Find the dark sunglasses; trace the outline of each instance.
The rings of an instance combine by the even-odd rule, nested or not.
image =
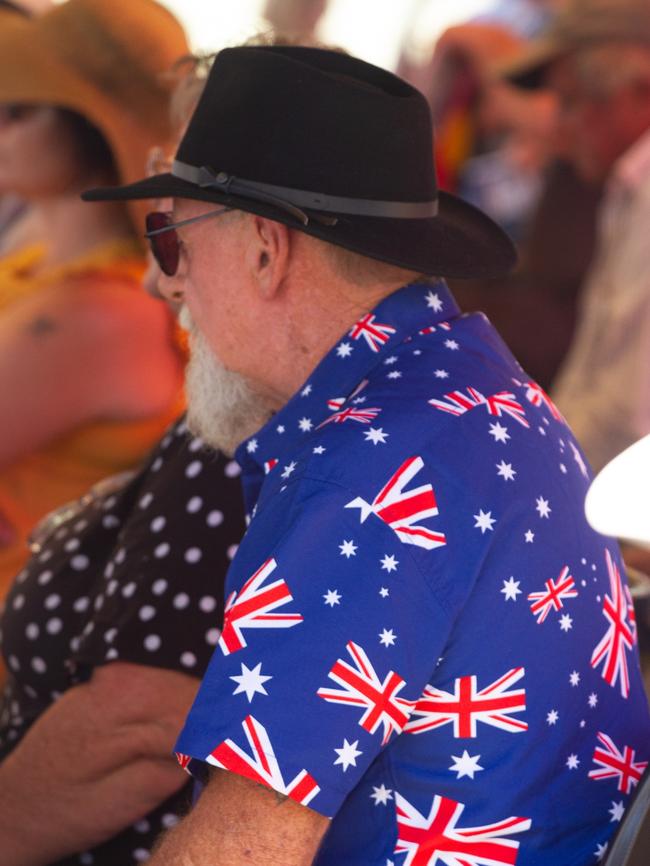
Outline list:
[[[0,125],[5,125],[21,121],[28,118],[36,112],[39,106],[31,104],[9,103],[4,103],[0,105]]]
[[[162,272],[168,276],[175,276],[178,267],[180,255],[180,240],[176,231],[177,228],[201,221],[210,217],[222,215],[233,208],[224,207],[208,212],[199,216],[172,223],[171,215],[166,212],[151,212],[145,216],[146,231],[145,236],[149,241],[152,253]]]

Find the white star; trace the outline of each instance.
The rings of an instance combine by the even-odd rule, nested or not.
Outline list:
[[[576,686],[579,684],[580,680],[580,674],[576,671],[574,670],[570,675],[569,679],[570,681],[571,686]]]
[[[564,463],[562,463],[558,465],[560,465],[560,469],[563,474],[566,474],[568,470]]]
[[[559,717],[559,713],[555,710],[551,710],[547,715],[546,720],[549,725],[555,725]]]
[[[517,601],[517,595],[523,592],[519,589],[520,581],[515,581],[513,575],[507,581],[503,580],[503,588],[499,591],[504,594],[506,601],[510,600]]]
[[[538,511],[540,518],[548,518],[551,511],[548,500],[546,500],[540,496],[536,501],[536,510]]]
[[[580,723],[580,728],[584,728],[586,724],[586,722],[585,720],[581,720]]]
[[[569,444],[573,453],[574,459],[578,466],[582,474],[585,478],[589,478],[589,473],[587,467],[583,458],[579,451],[576,447],[573,442],[569,442]]]
[[[531,530],[528,530],[525,534],[525,542],[528,543],[533,543],[535,535],[534,534]]]
[[[346,772],[349,766],[353,766],[356,767],[356,758],[364,752],[357,750],[358,740],[351,744],[344,737],[344,743],[342,747],[334,750],[339,757],[334,761],[334,765],[342,765],[343,772]]]
[[[538,426],[538,430],[540,434],[541,435],[545,436],[547,435],[546,431],[542,426]]]
[[[258,447],[258,443],[257,439],[253,438],[247,443],[246,449],[248,453],[253,453],[258,450],[257,449]]]
[[[339,547],[342,555],[349,559],[350,557],[356,555],[356,551],[358,548],[353,542],[352,540],[348,541],[344,541]]]
[[[282,434],[285,432],[285,428],[284,425],[278,425],[276,429],[277,431],[277,433]]]
[[[384,598],[389,596],[389,589],[385,587],[382,587],[379,592],[380,595]]]
[[[560,627],[562,631],[567,632],[572,628],[572,619],[569,614],[564,614],[560,619]]]
[[[498,471],[498,475],[502,477],[507,481],[514,480],[516,473],[511,464],[506,463],[502,460],[496,467]]]
[[[434,376],[437,378],[441,379],[445,379],[449,377],[449,373],[446,371],[442,369],[438,369],[434,371]]]
[[[610,822],[620,822],[623,816],[625,809],[623,801],[616,802],[612,801],[612,807],[608,810],[611,816]]]
[[[479,515],[472,515],[476,521],[474,528],[479,528],[484,535],[486,531],[493,531],[493,525],[496,521],[491,515],[491,511],[485,512],[480,508]]]
[[[313,385],[309,384],[305,386],[305,387],[301,392],[301,397],[305,397],[310,395],[312,391],[312,386]]]
[[[387,647],[395,644],[396,638],[394,634],[392,629],[388,630],[384,628],[382,632],[379,636],[380,639],[380,643]]]
[[[298,422],[299,429],[303,432],[308,432],[312,429],[313,425],[312,420],[303,416]]]
[[[387,805],[389,800],[393,799],[393,797],[391,789],[386,788],[383,782],[380,787],[373,787],[372,793],[370,794],[370,798],[374,800],[375,806],[382,805]]]
[[[241,663],[241,674],[229,677],[238,684],[233,694],[245,693],[249,703],[252,702],[253,698],[256,693],[268,695],[263,683],[273,678],[270,676],[261,675],[261,661],[253,669],[249,669],[244,663]]]
[[[397,362],[398,359],[397,356],[390,356],[384,360],[384,364],[387,365],[391,365]]]
[[[326,594],[323,595],[324,603],[332,607],[336,605],[340,604],[340,600],[342,596],[339,594],[337,590],[328,590]]]
[[[352,353],[352,346],[348,343],[340,343],[336,348],[336,354],[341,358],[349,358]]]
[[[322,446],[318,446],[313,448],[313,453],[318,455],[322,455],[324,453],[326,449]]]
[[[382,569],[391,572],[396,570],[399,563],[393,555],[384,555],[381,561],[380,559]]]
[[[457,780],[467,775],[470,779],[474,779],[475,773],[484,769],[478,763],[481,755],[470,756],[466,749],[461,756],[451,756],[454,762],[448,769],[457,773]]]
[[[566,765],[570,770],[576,769],[579,766],[580,762],[576,754],[572,754],[567,758]]]
[[[459,349],[459,345],[456,340],[451,339],[449,339],[445,341],[444,345],[448,348],[453,351],[455,351]]]
[[[494,438],[496,442],[500,442],[505,443],[511,438],[507,431],[507,428],[503,426],[498,422],[490,424],[490,428],[489,432]]]
[[[441,311],[443,307],[443,304],[438,294],[431,291],[425,296],[425,298],[428,307],[432,309],[436,313]]]
[[[598,698],[596,694],[592,692],[589,696],[588,699],[588,704],[590,708],[595,708],[598,702]]]
[[[353,400],[352,401],[353,404],[357,405],[361,404],[365,402],[367,398],[364,396],[360,396],[362,397],[358,397]]]
[[[402,377],[402,373],[397,370],[395,370],[386,375],[388,379],[398,379]]]
[[[382,428],[371,428],[364,432],[366,440],[371,442],[375,445],[378,444],[386,444],[386,440],[389,434],[385,433]]]
[[[597,844],[597,848],[594,853],[599,863],[603,860],[608,848],[608,843],[602,844]]]
[[[298,464],[293,461],[285,467],[280,477],[287,480],[295,470]]]
[[[422,351],[418,349],[412,351],[414,356],[418,356],[422,354]]]

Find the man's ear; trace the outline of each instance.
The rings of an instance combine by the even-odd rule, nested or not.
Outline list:
[[[284,281],[288,268],[291,249],[291,233],[289,228],[284,225],[273,220],[254,215],[251,219],[252,230],[246,258],[246,263],[250,273],[264,297],[271,298],[278,293]]]

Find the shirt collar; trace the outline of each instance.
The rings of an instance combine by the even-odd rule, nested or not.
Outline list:
[[[433,283],[407,285],[385,298],[370,312],[361,318],[326,354],[303,385],[285,405],[253,436],[241,443],[234,456],[243,469],[245,493],[248,507],[253,497],[248,478],[258,490],[260,479],[268,469],[265,465],[270,459],[279,460],[293,452],[302,437],[342,404],[378,364],[383,362],[404,339],[422,329],[458,316],[461,311],[444,281]]]

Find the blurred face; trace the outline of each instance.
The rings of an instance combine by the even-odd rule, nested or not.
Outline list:
[[[57,109],[49,106],[36,106],[0,104],[0,194],[13,193],[27,200],[36,200],[60,195],[80,189],[83,184],[83,171],[80,163],[77,144],[70,126],[65,123]]]

